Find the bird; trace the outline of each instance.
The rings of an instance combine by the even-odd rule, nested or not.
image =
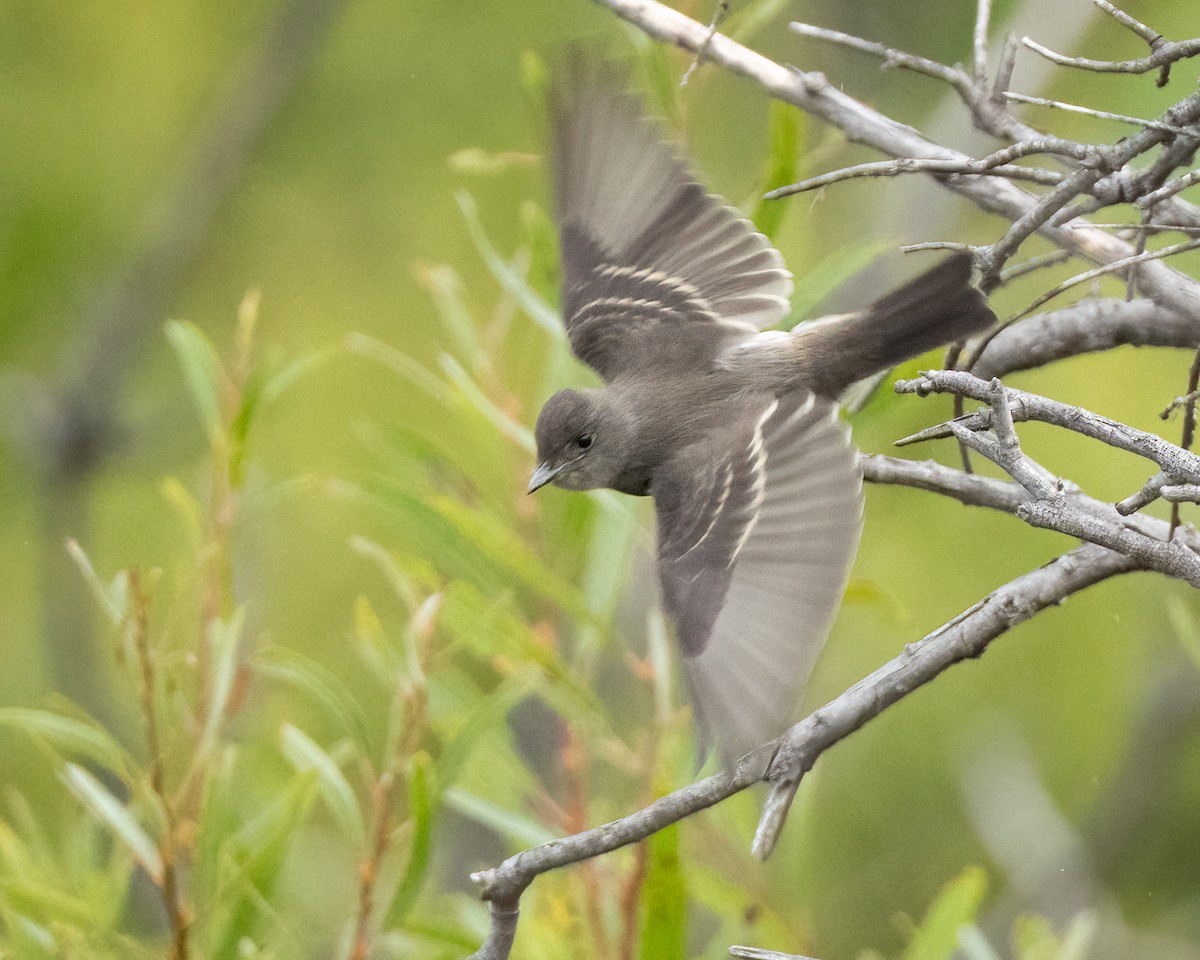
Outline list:
[[[972,277],[971,256],[958,252],[859,312],[808,320],[788,332],[767,329],[788,317],[793,281],[780,253],[741,213],[704,187],[658,120],[649,118],[618,67],[606,61],[576,57],[552,82],[549,96],[551,197],[561,256],[561,311],[571,349],[604,383],[596,388],[558,390],[544,403],[534,427],[538,462],[527,485],[529,494],[549,484],[575,491],[603,488],[653,499],[657,530],[657,570],[663,608],[677,643],[693,708],[700,758],[714,746],[727,765],[785,732],[841,603],[863,521],[862,472],[837,402],[847,386],[946,343],[963,340],[996,323]]]

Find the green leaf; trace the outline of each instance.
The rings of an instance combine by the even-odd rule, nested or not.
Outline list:
[[[257,673],[290,685],[310,696],[326,713],[343,733],[350,735],[365,749],[372,743],[367,721],[357,698],[338,676],[313,659],[297,651],[283,647],[274,647],[261,652],[255,660],[255,669]]]
[[[163,877],[163,863],[156,844],[134,816],[132,811],[103,786],[94,776],[75,764],[67,764],[62,775],[63,782],[70,790],[98,820],[107,825],[157,884],[161,884]]]
[[[272,403],[295,383],[312,372],[323,366],[332,359],[343,354],[345,348],[341,345],[332,345],[321,348],[295,360],[270,375],[262,385],[261,401],[265,404]]]
[[[205,754],[211,751],[216,742],[219,731],[226,718],[226,712],[238,670],[238,651],[245,618],[245,607],[238,607],[227,621],[217,617],[208,623],[206,633],[206,641],[209,645],[212,668],[212,688],[205,724],[198,749]]]
[[[67,541],[67,551],[82,573],[86,583],[109,619],[114,624],[120,624],[124,622],[129,612],[129,593],[128,576],[125,571],[120,571],[110,584],[103,583],[99,577],[86,554],[78,542],[73,539]]]
[[[530,817],[502,808],[472,793],[453,787],[445,791],[442,798],[445,804],[459,813],[494,830],[515,845],[521,847],[541,845],[555,839],[556,835]]]
[[[221,407],[220,401],[223,370],[217,354],[208,338],[200,329],[190,322],[174,320],[166,324],[167,338],[183,371],[186,384],[211,442],[218,442],[222,432]]]
[[[960,928],[975,921],[986,890],[987,880],[985,872],[979,867],[969,867],[944,886],[928,909],[924,918],[914,931],[912,939],[902,956],[903,960],[948,960],[958,948],[958,935]]]
[[[789,103],[775,100],[770,103],[770,141],[767,168],[763,184],[763,193],[797,181],[800,155],[801,112]],[[769,237],[775,236],[789,208],[786,204],[777,200],[760,199],[750,218],[760,231]]]
[[[477,703],[466,721],[450,737],[437,765],[438,778],[443,787],[450,787],[455,783],[470,757],[473,750],[483,737],[499,728],[504,729],[507,716],[514,707],[528,696],[537,683],[537,677],[525,672],[506,679],[490,694]]]
[[[598,622],[591,624],[581,624],[579,643],[581,651],[601,647],[607,634],[603,627],[615,611],[628,581],[629,568],[635,542],[640,530],[636,516],[627,503],[612,499],[604,499],[599,501],[587,547],[581,585],[586,606]]]
[[[790,329],[801,320],[815,316],[817,310],[821,303],[884,252],[896,247],[892,240],[878,239],[840,248],[822,259],[796,281],[792,297],[792,313],[790,318],[780,325],[782,329]]]
[[[342,832],[360,850],[365,846],[366,828],[357,796],[336,762],[317,743],[296,727],[284,722],[281,733],[282,750],[285,757],[298,772],[314,771],[317,776],[317,787],[326,806],[338,824]]]
[[[494,176],[515,170],[537,168],[541,158],[535,154],[512,151],[491,152],[477,147],[467,147],[454,152],[447,159],[447,166],[453,173],[478,176]]]
[[[440,359],[440,364],[451,382],[457,386],[470,405],[501,433],[514,441],[522,450],[531,455],[535,452],[536,447],[532,431],[514,419],[496,405],[473,380],[468,372],[450,355],[444,353]]]
[[[231,836],[206,838],[205,845],[219,845],[223,870],[214,895],[223,903],[220,929],[213,934],[214,946],[207,955],[218,957],[235,956],[238,942],[252,929],[265,904],[283,875],[283,864],[290,846],[317,793],[317,773],[310,771],[293,778],[273,801]]]
[[[565,339],[565,330],[555,311],[529,283],[502,257],[491,243],[479,219],[477,207],[472,196],[464,190],[455,194],[471,241],[494,277],[536,323],[557,339]]]
[[[560,272],[558,238],[555,226],[543,207],[531,201],[526,201],[521,206],[520,211],[523,246],[528,250],[529,256],[528,266],[526,270],[527,282],[542,298],[548,301],[555,296]]]
[[[91,926],[96,920],[95,906],[86,899],[72,894],[44,880],[14,876],[3,879],[1,888],[5,902],[25,915],[52,918],[55,923],[67,923],[79,926]]]
[[[1015,921],[1013,931],[1014,960],[1082,960],[1089,954],[1097,929],[1096,917],[1093,913],[1084,911],[1074,917],[1061,938],[1056,935],[1050,921],[1046,917],[1035,915],[1021,915]]]
[[[205,541],[204,513],[196,499],[179,479],[173,476],[166,476],[159,482],[159,491],[168,504],[172,506],[186,529],[190,546],[197,553],[202,549]]]
[[[62,757],[83,760],[109,770],[124,778],[131,765],[130,757],[117,741],[99,724],[89,719],[78,719],[50,711],[31,708],[8,707],[0,709],[0,725],[8,726],[43,742]]]
[[[444,517],[483,554],[529,588],[547,597],[571,613],[594,621],[593,615],[586,608],[578,589],[544,564],[538,555],[528,548],[517,536],[511,527],[492,514],[471,508],[455,499],[442,496],[434,496],[430,505]]]
[[[673,824],[649,837],[646,875],[643,885],[641,902],[640,957],[644,960],[685,960],[687,953],[687,894],[679,853],[679,824]]]
[[[429,293],[443,328],[458,354],[470,369],[477,370],[488,366],[488,357],[481,349],[476,325],[466,305],[462,280],[452,267],[441,264],[419,265],[415,268],[416,277]]]
[[[47,926],[17,912],[0,903],[0,917],[6,936],[6,948],[13,951],[12,955],[24,958],[57,958],[63,956],[62,949]]]
[[[395,897],[388,912],[388,924],[401,925],[415,903],[429,869],[431,859],[435,800],[430,782],[431,761],[427,753],[420,751],[411,758],[407,775],[408,797],[408,816],[414,825],[410,843],[408,860]]]
[[[425,393],[432,399],[442,405],[452,402],[453,397],[449,386],[414,360],[395,348],[375,338],[359,333],[353,333],[347,337],[346,344],[350,351],[371,359],[394,370],[410,384]]]
[[[230,449],[229,475],[231,485],[236,489],[241,487],[244,477],[244,462],[248,435],[263,392],[266,377],[261,368],[255,368],[248,376],[242,388],[239,406],[229,427]]]

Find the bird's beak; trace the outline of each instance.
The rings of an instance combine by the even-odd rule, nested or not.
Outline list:
[[[542,462],[537,466],[530,479],[527,490],[527,494],[531,494],[552,481],[561,471],[564,465],[552,466],[546,462]]]

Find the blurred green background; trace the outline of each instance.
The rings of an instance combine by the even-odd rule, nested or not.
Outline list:
[[[646,503],[550,490],[527,500],[528,429],[552,388],[589,381],[552,330],[556,262],[542,166],[541,65],[580,39],[624,59],[656,112],[667,112],[712,188],[752,212],[771,175],[771,123],[798,146],[800,177],[872,157],[806,118],[772,112],[760,90],[709,65],[678,90],[688,58],[653,45],[585,0],[533,3],[4,2],[0,7],[0,394],[5,426],[0,465],[0,956],[163,956],[173,935],[139,837],[178,859],[191,956],[466,956],[488,922],[466,877],[530,843],[614,818],[693,778],[688,716],[655,628],[651,520]],[[830,752],[806,780],[781,847],[765,867],[747,855],[760,795],[739,797],[636,851],[540,879],[525,897],[516,957],[720,957],[734,941],[822,957],[949,956],[960,920],[969,956],[1200,958],[1200,728],[1194,600],[1184,585],[1142,573],[1105,584],[1001,638],[981,661],[957,667]],[[910,490],[868,489],[867,526],[847,601],[804,701],[817,706],[1000,584],[1070,548],[1064,538]],[[991,241],[1004,228],[922,178],[845,183],[764,213],[798,282],[798,311],[849,309],[917,268],[894,249],[921,240]],[[846,91],[952,145],[988,150],[940,85],[788,34],[788,19],[827,25],[951,63],[969,60],[974,4],[903,0],[881,4],[761,2],[734,6],[729,28],[775,59],[824,72]],[[1157,414],[1185,388],[1190,355],[1128,348],[1013,378],[1012,383],[1178,439]],[[1058,49],[1099,57],[1140,57],[1139,44],[1084,0],[997,2],[994,37],[1014,28]],[[1186,63],[1163,91],[1145,78],[1075,75],[1021,54],[1014,89],[1151,117],[1192,89]],[[1146,481],[1150,465],[1034,424],[1021,431],[1028,452],[1101,499],[1120,499]],[[859,447],[872,452],[951,413],[945,400],[894,397],[886,387],[852,418]],[[190,157],[235,143],[229,122],[211,139],[214,109],[245,117],[278,77],[284,97],[211,175],[188,175]],[[1124,7],[1172,39],[1195,33],[1190,4],[1132,0]],[[1116,124],[1023,109],[1064,136],[1112,140],[1128,132]],[[244,72],[281,18],[290,24],[264,74]],[[1050,284],[996,296],[1003,317]],[[75,538],[99,579],[92,589],[64,543]],[[261,294],[253,334],[238,310],[249,290]],[[957,462],[946,445],[913,453]],[[708,4],[679,4],[707,23]]]

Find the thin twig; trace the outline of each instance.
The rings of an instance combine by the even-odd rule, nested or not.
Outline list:
[[[1184,420],[1182,429],[1181,448],[1190,451],[1194,440],[1197,403],[1197,393],[1200,388],[1200,350],[1198,350],[1193,360],[1189,373],[1187,392],[1184,402]],[[1171,536],[1180,525],[1180,512],[1178,501],[1173,501],[1171,513]]]
[[[1007,164],[989,165],[986,160],[963,163],[942,159],[901,158],[892,160],[864,163],[807,179],[798,183],[779,187],[764,194],[763,199],[773,200],[820,188],[843,181],[868,177],[888,178],[910,173],[928,173],[940,176],[969,175],[996,176],[1048,185],[1058,184],[1063,178],[1063,174],[1043,169],[1023,167]]]
[[[1154,129],[1180,136],[1195,136],[1196,132],[1158,121],[1105,111],[1060,101],[1040,97],[1024,95],[1012,92],[1008,92],[1003,95],[1005,99],[1014,102],[1051,108],[1139,126],[1150,129]]]
[[[1200,239],[1183,242],[1159,249],[1138,254],[1084,272],[1064,281],[1037,298],[1030,304],[1007,320],[1006,325],[1030,314],[1058,295],[1075,286],[1108,274],[1122,271],[1139,264],[1161,259],[1194,249],[1200,248]]]
[[[1027,36],[1021,40],[1027,48],[1051,61],[1060,65],[1099,72],[1140,74],[1164,67],[1184,59],[1200,55],[1200,38],[1177,42],[1165,42],[1156,50],[1146,57],[1123,61],[1107,61],[1065,56],[1037,43]]]
[[[1135,206],[1144,209],[1150,209],[1180,192],[1200,182],[1200,170],[1193,170],[1169,182],[1158,189],[1134,200]]]
[[[1173,444],[1158,436],[1135,428],[1079,407],[1008,387],[1008,401],[1014,422],[1033,420],[1058,426],[1152,461],[1179,483],[1200,483],[1200,456]],[[932,393],[948,393],[987,403],[991,400],[991,384],[963,371],[925,371],[918,379],[898,381],[895,386],[897,393],[910,393],[922,396]],[[924,430],[897,442],[897,446],[953,435],[953,431],[947,423]],[[983,408],[957,421],[972,430],[991,429],[991,411]]]
[[[1200,503],[1200,484],[1168,484],[1160,487],[1160,495],[1166,500],[1175,504],[1186,502],[1191,503]]]
[[[929,59],[908,53],[886,45],[834,30],[799,22],[791,22],[788,28],[799,35],[839,45],[851,49],[873,55],[883,60],[883,67],[903,69],[923,74],[946,82],[957,88],[964,89],[969,88],[970,80],[964,72]]]
[[[1128,223],[1102,223],[1090,221],[1085,224],[1068,224],[1068,229],[1104,229],[1129,232],[1135,234],[1141,234],[1167,232],[1177,232],[1187,235],[1192,235],[1200,233],[1200,227],[1156,222]]]
[[[973,39],[974,62],[973,63],[975,84],[978,89],[984,89],[987,82],[989,69],[987,48],[991,8],[991,0],[978,0]]]
[[[166,786],[165,773],[165,759],[158,721],[157,692],[159,682],[155,651],[151,648],[148,618],[149,601],[141,581],[140,572],[135,567],[129,571],[129,586],[131,598],[133,645],[138,661],[142,713],[146,731],[150,786],[162,812],[163,821],[158,842],[158,852],[162,864],[161,889],[163,904],[171,931],[171,960],[188,960],[190,913],[185,901],[178,872],[177,817],[174,800]]]
[[[1146,25],[1137,20],[1127,13],[1117,8],[1107,0],[1092,0],[1093,4],[1114,18],[1118,22],[1132,31],[1144,40],[1153,49],[1163,41],[1162,36]]]
[[[821,74],[790,69],[756,53],[718,32],[713,36],[707,50],[708,59],[754,81],[769,94],[790,103],[836,126],[853,142],[866,144],[892,157],[944,158],[968,163],[971,158],[929,140],[909,126],[893,120],[842,92]],[[707,27],[655,0],[594,0],[658,39],[694,52],[705,42]],[[948,177],[941,181],[948,189],[972,200],[984,210],[1015,220],[1034,209],[1039,200],[1009,180],[987,177]],[[1144,293],[1176,312],[1200,315],[1200,284],[1160,264],[1146,264],[1139,282]],[[1064,230],[1044,222],[1033,226],[1054,244],[1099,264],[1127,258],[1132,252],[1128,244],[1104,231]],[[1108,158],[1120,166],[1157,145],[1166,135],[1163,131],[1144,130],[1121,142],[1122,150]],[[1162,121],[1185,128],[1200,111],[1200,94],[1191,94],[1164,115]],[[938,72],[972,94],[972,85],[968,76],[943,67]],[[1076,149],[1087,150],[1083,144],[1075,144]]]
[[[714,12],[709,25],[708,41],[699,49],[679,82],[680,87],[686,86],[694,73],[702,63],[709,43],[721,23],[729,13],[729,0],[718,0],[714,8]]]

